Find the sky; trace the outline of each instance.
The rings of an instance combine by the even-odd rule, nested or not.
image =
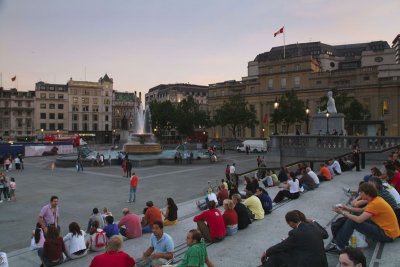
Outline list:
[[[168,0],[0,0],[0,70],[3,88],[16,87],[20,90],[34,90],[35,83],[39,81],[65,84],[71,77],[75,80],[96,81],[106,73],[114,80],[114,89],[121,91],[139,91],[144,94],[151,88],[159,84],[174,83],[187,83],[204,85],[231,80],[239,80],[247,75],[247,63],[261,53],[283,44],[282,34],[273,38],[274,32],[285,25],[286,44],[300,42],[319,41],[330,44],[359,43],[380,40],[390,43],[400,31],[397,20],[400,0],[370,1],[366,0]],[[16,75],[18,80],[12,83],[11,78]]]

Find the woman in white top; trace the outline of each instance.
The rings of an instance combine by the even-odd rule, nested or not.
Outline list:
[[[273,202],[278,203],[282,201],[285,197],[291,199],[295,199],[299,198],[300,194],[300,190],[299,181],[293,172],[290,172],[289,175],[288,180],[280,185],[280,187],[284,189],[280,191],[279,191],[275,198],[274,198]]]
[[[44,234],[40,223],[38,223],[36,224],[36,228],[32,233],[31,246],[31,250],[35,250],[43,247],[45,240]]]
[[[84,235],[85,237],[85,231],[81,230],[79,226],[76,222],[72,222],[69,226],[69,233],[63,238],[67,255],[69,258],[74,259],[80,258],[86,256],[87,252]]]

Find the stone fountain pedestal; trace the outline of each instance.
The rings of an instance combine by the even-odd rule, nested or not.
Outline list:
[[[131,141],[127,143],[124,144],[123,151],[127,154],[157,154],[161,153],[161,147],[159,143],[155,143],[149,142],[147,141],[154,135],[150,134],[138,134],[137,133],[129,135],[133,137],[138,140],[136,141]]]
[[[344,117],[345,117],[343,113],[341,113],[329,114],[329,118],[326,117],[326,113],[318,113],[311,116],[311,129],[310,133],[314,135],[318,135],[321,130],[321,134],[326,134],[327,130],[329,129],[330,134],[332,134],[335,129],[339,134],[341,131],[345,132]],[[328,125],[328,129],[327,128]]]

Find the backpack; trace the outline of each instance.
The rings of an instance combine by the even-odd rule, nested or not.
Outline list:
[[[105,233],[102,229],[101,232],[96,231],[95,236],[95,244],[94,244],[96,248],[101,248],[105,246],[106,244],[106,238]]]

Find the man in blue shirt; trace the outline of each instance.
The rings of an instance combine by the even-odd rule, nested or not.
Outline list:
[[[142,258],[138,259],[136,263],[138,267],[150,267],[158,265],[163,265],[167,264],[167,262],[173,258],[174,248],[174,244],[173,240],[171,236],[163,232],[163,223],[159,221],[154,221],[152,228],[152,234],[150,238],[150,247],[144,252]]]

